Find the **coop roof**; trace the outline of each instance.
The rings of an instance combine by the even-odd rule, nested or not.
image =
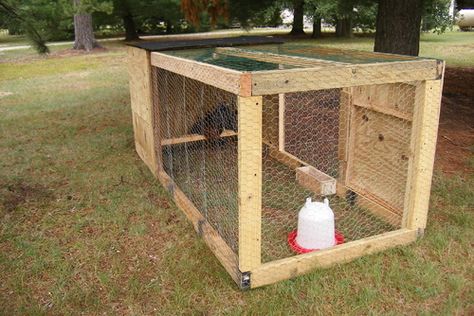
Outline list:
[[[144,49],[150,51],[161,51],[203,48],[220,47],[230,46],[228,47],[261,44],[280,44],[284,42],[282,39],[269,36],[241,36],[239,37],[215,38],[211,38],[196,40],[196,39],[160,41],[147,41],[132,43],[128,45]]]
[[[430,80],[440,79],[444,65],[442,61],[427,58],[342,49],[298,42],[272,43],[273,37],[266,42],[251,43],[249,39],[233,38],[237,41],[247,41],[244,47],[236,43],[229,45],[231,39],[221,39],[196,45],[189,43],[186,49],[182,46],[176,46],[172,43],[163,43],[163,51],[152,52],[150,61],[153,66],[188,77],[239,95],[259,95],[295,92],[303,89],[312,90],[336,88],[363,85]]]
[[[300,68],[306,68],[377,63],[384,63],[410,61],[423,59],[417,57],[352,50],[325,47],[312,44],[301,44],[293,42],[288,43],[248,45],[244,47],[215,47],[197,48],[181,50],[169,50],[163,53],[170,55],[236,70],[241,71],[255,71]]]

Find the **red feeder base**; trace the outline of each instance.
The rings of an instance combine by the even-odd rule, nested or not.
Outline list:
[[[290,232],[288,236],[288,243],[293,251],[294,251],[299,254],[308,253],[310,252],[320,250],[318,249],[309,249],[301,247],[296,241],[297,231],[298,230],[293,230],[295,231]],[[344,243],[344,236],[340,233],[336,231],[335,234],[336,245],[338,245]]]

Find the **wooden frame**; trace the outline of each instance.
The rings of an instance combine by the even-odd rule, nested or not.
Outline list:
[[[261,218],[262,194],[262,97],[238,97],[238,175],[239,217],[239,267],[242,272],[250,271],[260,265],[261,261]],[[260,125],[260,129],[254,129]]]
[[[304,68],[248,72],[242,72],[174,56],[164,53],[149,52],[135,48],[129,48],[129,67],[132,111],[136,149],[139,155],[162,184],[171,194],[174,200],[236,283],[242,288],[254,288],[297,276],[317,268],[326,267],[414,241],[426,225],[440,105],[444,63],[436,60],[408,58],[404,61],[364,64],[347,64],[279,54],[265,54],[244,49],[228,48],[217,48],[215,53]],[[158,109],[154,109],[152,86],[152,67],[158,67],[201,82],[237,95],[238,113],[238,132],[224,131],[220,137],[238,137],[238,206],[239,230],[238,253],[234,252],[185,194],[163,170],[160,155],[161,147],[204,140],[205,136],[195,134],[169,139],[159,139]],[[357,203],[388,223],[399,228],[390,232],[350,242],[321,251],[291,257],[262,264],[261,254],[262,198],[262,151],[267,151],[270,156],[298,172],[301,180],[319,192],[327,183],[332,189],[323,193],[335,193],[343,198],[349,193],[358,195]],[[350,180],[351,156],[354,151],[353,139],[355,112],[358,108],[403,120],[411,125],[410,151],[404,202],[402,213],[374,194],[352,185]],[[285,93],[326,89],[341,88],[338,154],[340,165],[339,175],[334,179],[322,173],[309,172],[310,165],[297,157],[285,152]],[[382,106],[378,103],[355,98],[354,86],[362,86],[407,83],[414,86],[414,113]],[[278,95],[278,144],[265,143],[262,137],[262,127],[263,95]],[[371,52],[372,57],[380,55]]]

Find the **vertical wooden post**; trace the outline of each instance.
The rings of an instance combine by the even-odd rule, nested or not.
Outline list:
[[[279,94],[279,98],[278,117],[278,136],[279,134],[278,142],[279,150],[281,151],[285,151],[285,94]]]
[[[348,164],[349,149],[350,125],[351,111],[352,107],[352,103],[353,87],[341,88],[341,90],[339,114],[339,118],[338,151],[339,169],[336,187],[336,192],[338,196],[345,198],[346,196],[346,179]]]
[[[246,272],[258,267],[261,263],[261,223],[262,191],[262,96],[246,97],[238,96],[238,177],[239,187],[238,191],[239,197],[239,271]]]
[[[158,174],[158,166],[161,165],[157,158],[155,150],[155,137],[153,129],[154,128],[152,84],[150,57],[150,52],[143,49],[132,47],[128,47],[128,56],[129,60],[128,65],[130,91],[135,143],[136,150],[141,159],[143,160],[156,177]]]
[[[427,80],[418,85],[416,89],[414,115],[412,128],[411,149],[412,156],[409,163],[403,218],[402,224],[404,228],[415,229],[422,231],[426,226],[429,203],[437,137],[439,119],[442,87],[442,80]]]
[[[281,93],[279,94],[278,95],[279,99],[278,114],[278,146],[280,151],[284,152],[285,150],[285,94]],[[284,66],[280,64],[278,69],[284,69]]]

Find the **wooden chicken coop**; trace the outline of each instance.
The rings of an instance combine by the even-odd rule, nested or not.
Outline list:
[[[140,157],[171,195],[234,281],[242,288],[254,288],[297,276],[319,267],[325,267],[415,241],[426,226],[440,107],[444,63],[440,60],[323,47],[284,42],[270,37],[241,37],[192,41],[141,43],[128,48],[131,102],[136,149]],[[298,212],[308,196],[317,201],[327,197],[335,216],[335,227],[344,237],[344,243],[327,249],[297,255],[288,244],[288,235],[297,228]]]

